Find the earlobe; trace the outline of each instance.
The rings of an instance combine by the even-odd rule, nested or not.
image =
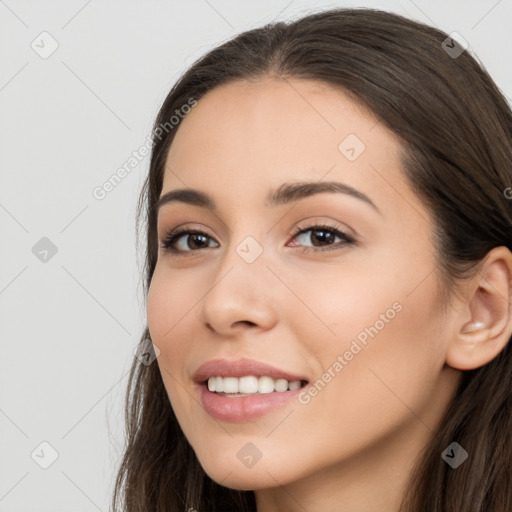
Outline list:
[[[487,254],[482,263],[480,271],[467,284],[465,302],[460,310],[456,313],[457,317],[455,323],[456,329],[447,351],[446,362],[451,367],[462,370],[469,370],[478,368],[488,363],[500,353],[510,340],[512,333],[512,253],[504,245],[493,249]]]

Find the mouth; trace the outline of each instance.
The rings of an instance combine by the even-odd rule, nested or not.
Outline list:
[[[230,398],[236,398],[249,396],[288,392],[295,391],[304,387],[308,384],[308,380],[289,380],[282,378],[275,379],[269,376],[264,375],[260,376],[250,375],[239,377],[234,377],[212,376],[202,382],[202,385],[206,387],[209,391],[217,395]]]
[[[291,404],[293,400],[309,382],[305,375],[286,370],[257,360],[243,358],[238,360],[216,359],[210,360],[199,367],[191,377],[197,386],[202,406],[207,413],[217,420],[232,422],[250,422],[271,412]]]

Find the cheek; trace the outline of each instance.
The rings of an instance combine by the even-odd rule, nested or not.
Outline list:
[[[173,340],[184,324],[187,320],[187,315],[193,314],[192,305],[195,303],[193,295],[187,291],[195,288],[186,285],[180,277],[170,272],[157,263],[148,292],[147,299],[147,319],[148,325],[153,341],[159,346],[160,350],[165,350],[169,340]]]
[[[160,349],[160,354],[157,360],[165,385],[170,396],[174,388],[179,387],[178,382],[184,382],[187,378],[184,372],[185,364],[189,353],[190,339],[187,340],[187,326],[195,312],[192,306],[198,299],[194,297],[188,297],[186,292],[188,288],[183,286],[181,282],[173,276],[171,280],[157,267],[153,276],[147,295],[147,322],[152,341]]]
[[[351,423],[354,434],[363,435],[365,427],[357,427],[363,424],[368,426],[367,436],[371,435],[372,425],[381,424],[384,429],[386,424],[391,425],[395,422],[413,417],[409,409],[420,411],[431,397],[438,373],[441,369],[442,363],[440,343],[436,340],[436,322],[433,316],[435,307],[433,291],[426,281],[420,289],[411,294],[398,290],[387,294],[364,297],[362,293],[357,294],[350,314],[342,315],[346,320],[346,331],[340,323],[338,330],[340,342],[336,347],[331,346],[329,361],[324,360],[324,369],[332,368],[338,355],[343,356],[342,364],[333,369],[336,376],[334,383],[321,399],[326,411],[329,402],[339,404],[339,410],[349,411],[358,421]],[[346,424],[347,418],[340,415],[340,427]]]
[[[297,280],[293,286],[297,296],[301,298],[301,304],[296,300],[286,301],[296,306],[289,312],[291,325],[301,326],[296,331],[297,339],[306,341],[318,353],[331,357],[349,349],[352,340],[357,338],[362,343],[372,338],[376,331],[380,332],[387,329],[388,324],[394,321],[400,314],[401,305],[399,287],[393,277],[385,274],[378,275],[363,271],[364,266],[340,264],[339,269],[330,267],[327,272],[316,272],[313,279],[306,283]]]
[[[329,355],[321,354],[323,374],[318,374],[314,385],[317,390],[314,396],[305,396],[299,408],[308,418],[306,431],[323,432],[324,437],[322,443],[326,456],[332,463],[343,453],[348,456],[369,445],[380,442],[406,425],[416,424],[423,428],[417,417],[424,418],[424,412],[435,395],[436,370],[426,313],[417,302],[409,298],[401,300],[402,310],[387,315],[394,317],[386,323],[376,323],[379,313],[385,313],[390,303],[386,300],[369,304],[374,314],[370,316],[370,323],[365,325],[367,311],[359,316],[360,326],[353,316],[345,315],[352,332],[339,335],[339,342],[329,345]],[[366,343],[361,342],[356,335],[365,334]],[[429,420],[425,418],[424,423],[429,424]]]
[[[162,280],[159,276],[156,268],[147,295],[147,321],[152,340],[159,346],[160,350],[163,348],[158,343],[165,334],[165,327],[168,323],[168,329],[171,324],[168,321],[168,316],[163,312],[167,312],[171,314],[174,308],[169,308],[169,298],[165,291]]]
[[[159,269],[157,264],[147,295],[147,321],[152,340],[160,350],[160,356],[156,359],[170,403],[179,422],[186,433],[190,428],[187,419],[197,414],[195,401],[190,402],[188,394],[183,392],[184,386],[190,386],[185,370],[187,361],[190,356],[190,338],[189,329],[186,322],[195,311],[190,307],[198,300],[194,297],[187,297],[184,291],[189,288],[184,287],[179,278],[166,275],[165,269]]]
[[[414,283],[417,276],[410,265],[397,263],[393,266],[382,265],[381,272],[344,271],[337,276],[332,274],[329,282],[323,278],[314,280],[318,287],[309,293],[309,302],[317,317],[312,323],[310,315],[301,320],[296,333],[299,339],[305,340],[310,350],[321,364],[323,373],[329,371],[337,377],[329,380],[337,384],[327,384],[333,394],[328,398],[352,409],[362,404],[361,415],[367,409],[375,406],[378,410],[391,400],[398,401],[390,389],[394,390],[403,400],[417,400],[428,393],[428,385],[434,381],[433,377],[442,365],[442,347],[437,335],[439,320],[436,316],[435,289],[435,279],[432,275],[422,281],[421,285],[414,289]],[[331,393],[324,393],[325,400]],[[330,377],[324,373],[326,381]],[[347,396],[347,388],[352,390]]]

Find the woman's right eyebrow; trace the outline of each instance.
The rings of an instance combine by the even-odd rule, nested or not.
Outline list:
[[[322,182],[306,182],[284,183],[274,190],[270,191],[265,200],[265,206],[270,207],[278,206],[302,200],[311,196],[322,193],[342,193],[354,197],[363,201],[369,205],[377,212],[382,215],[381,211],[367,195],[360,191],[346,184],[334,181]],[[172,203],[178,202],[201,207],[214,211],[218,209],[215,200],[205,192],[196,189],[187,188],[172,190],[162,195],[159,199],[156,205],[157,213],[162,206]]]

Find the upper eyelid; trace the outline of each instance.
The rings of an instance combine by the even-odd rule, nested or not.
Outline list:
[[[340,231],[348,235],[351,235],[341,226],[336,226],[332,225],[328,222],[317,221],[310,224],[304,225],[300,225],[300,224],[289,233],[287,233],[291,236],[295,236],[301,232],[301,231],[305,231],[317,229],[324,227],[329,229],[336,230]],[[212,238],[215,236],[210,235],[205,228],[193,226],[189,226],[185,224],[184,226],[177,228],[169,230],[164,230],[163,235],[164,238],[173,235],[184,234],[190,231],[195,232],[200,232]]]

